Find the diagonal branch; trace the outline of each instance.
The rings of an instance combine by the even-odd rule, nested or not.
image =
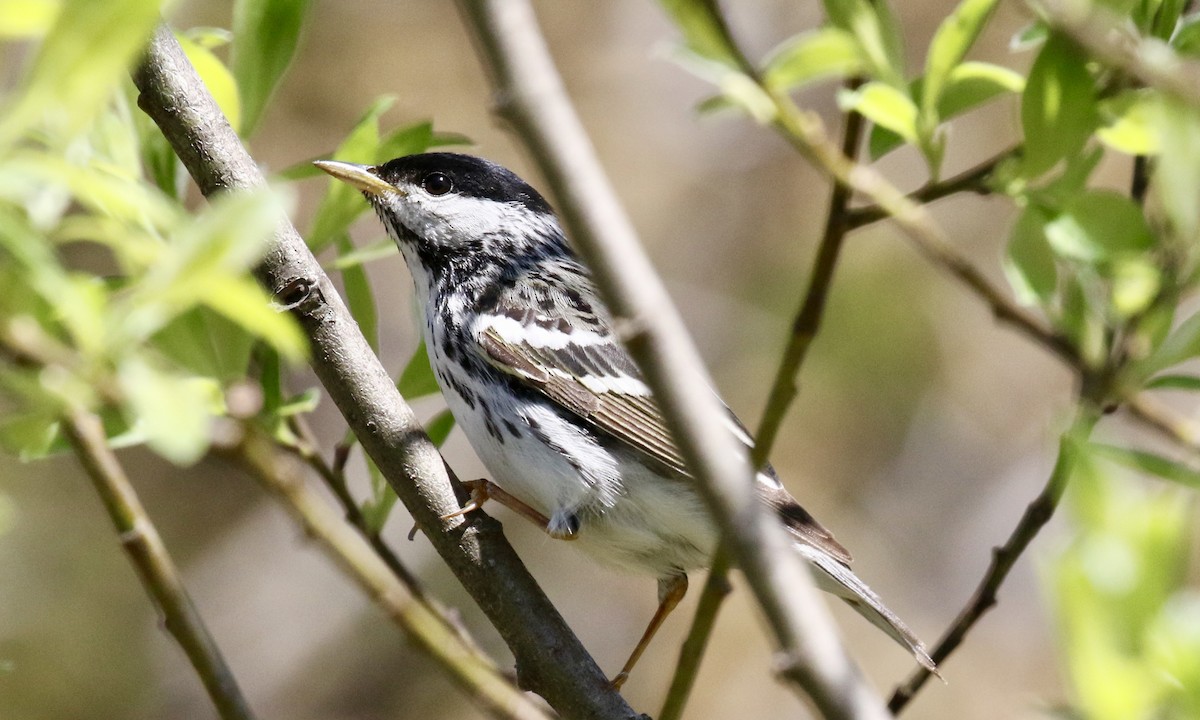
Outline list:
[[[402,582],[358,530],[347,524],[329,504],[304,483],[299,464],[270,442],[258,428],[246,424],[241,427],[241,441],[228,451],[269,490],[276,495],[347,571],[350,576],[415,642],[421,649],[451,671],[449,675],[493,717],[514,720],[548,720],[548,716],[507,680],[485,655],[448,621],[444,613],[427,598],[422,598]]]
[[[458,6],[493,83],[500,116],[512,127],[545,175],[572,237],[587,260],[609,307],[633,329],[626,343],[644,371],[734,559],[755,594],[781,651],[780,674],[807,695],[828,718],[882,718],[887,716],[881,702],[846,653],[801,561],[790,549],[782,527],[771,518],[752,490],[752,470],[723,420],[724,410],[714,394],[695,390],[711,386],[686,331],[599,164],[589,140],[565,92],[528,0],[460,0]]]
[[[1053,470],[1042,491],[1027,507],[1005,543],[993,549],[991,563],[969,601],[930,653],[935,663],[940,664],[956,650],[970,631],[986,612],[996,605],[998,591],[1021,556],[1032,541],[1053,516],[1076,464],[1077,444],[1089,435],[1099,416],[1093,407],[1084,401],[1071,428],[1060,439],[1058,454]],[[926,668],[917,668],[907,681],[895,689],[888,703],[889,710],[898,715],[932,676]]]
[[[907,195],[912,202],[920,204],[928,204],[953,195],[965,192],[972,192],[982,194],[989,192],[987,181],[1000,163],[1019,154],[1021,147],[1017,146],[1008,149],[973,166],[950,178],[929,184]],[[867,205],[850,210],[849,225],[853,230],[890,218],[889,213],[878,205]],[[853,159],[851,154],[845,152],[843,147],[843,152],[848,158]]]
[[[163,615],[165,627],[181,646],[202,681],[222,720],[253,720],[254,716],[235,679],[187,592],[177,568],[118,460],[108,445],[100,419],[93,414],[72,408],[63,420],[62,429],[95,486],[119,534],[120,541],[149,594]]]
[[[358,438],[445,562],[495,626],[515,656],[520,684],[543,696],[562,715],[575,718],[627,718],[635,716],[561,618],[502,535],[499,523],[476,512],[471,519],[439,520],[459,507],[447,466],[371,350],[327,276],[291,224],[282,219],[256,273],[261,283],[291,311],[310,338],[314,371]],[[263,185],[264,179],[181,50],[167,26],[159,27],[133,77],[140,93],[139,105],[156,122],[205,195]]]
[[[792,330],[769,393],[768,400],[758,427],[752,461],[754,467],[762,467],[767,461],[786,412],[798,392],[798,374],[810,346],[820,328],[835,269],[846,235],[853,227],[853,214],[848,211],[852,193],[848,185],[835,183],[831,192],[823,235],[812,270],[809,285],[793,323]],[[859,113],[851,111],[847,114],[843,132],[841,151],[848,158],[855,159],[861,145],[864,119]],[[845,84],[852,91],[859,83],[852,81]]]

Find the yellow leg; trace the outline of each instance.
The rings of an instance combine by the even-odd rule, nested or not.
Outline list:
[[[486,479],[479,479],[465,482],[471,489],[471,498],[467,504],[458,511],[444,515],[440,519],[444,520],[460,516],[481,508],[488,499],[493,499],[530,521],[542,529],[555,539],[574,540],[577,536],[573,534],[561,534],[549,532],[550,519],[518,498],[510,494],[494,483]]]
[[[667,617],[685,596],[688,586],[687,574],[681,574],[659,579],[659,605],[642,636],[622,669],[612,681],[612,687],[619,690],[628,678],[630,673]]]

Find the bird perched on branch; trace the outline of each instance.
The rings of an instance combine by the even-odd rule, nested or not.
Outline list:
[[[707,566],[716,547],[717,531],[648,386],[614,331],[613,318],[599,297],[589,272],[568,244],[553,210],[538,192],[506,168],[477,157],[443,152],[406,156],[375,166],[318,160],[319,168],[361,190],[404,256],[413,277],[430,361],[451,411],[496,482],[476,481],[466,513],[491,496],[533,521],[554,538],[569,539],[605,563],[657,577],[660,607],[614,683],[619,688],[667,615],[686,593],[688,571]],[[929,670],[935,667],[921,642],[849,568],[850,553],[787,492],[769,466],[757,474],[756,491],[791,533],[796,551],[817,568],[818,585],[841,598],[912,653]],[[749,449],[752,439],[731,412],[726,423]]]

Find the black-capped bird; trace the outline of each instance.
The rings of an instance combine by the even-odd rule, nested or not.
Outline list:
[[[398,246],[413,276],[430,361],[451,411],[495,481],[475,484],[473,508],[487,497],[496,498],[542,526],[553,537],[567,539],[608,565],[656,576],[659,586],[660,608],[614,683],[619,688],[662,622],[687,591],[687,571],[707,566],[716,547],[717,531],[639,369],[617,338],[611,314],[599,298],[589,272],[568,244],[553,210],[538,192],[506,168],[478,157],[449,153],[430,153],[403,157],[375,166],[319,160],[319,168],[361,190]],[[925,668],[935,668],[922,643],[849,568],[851,554],[786,491],[770,466],[757,475],[756,490],[791,533],[795,549],[817,569],[818,585],[841,598],[912,653]],[[731,412],[727,423],[749,451],[752,439]]]

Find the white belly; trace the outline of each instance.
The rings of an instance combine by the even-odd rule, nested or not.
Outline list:
[[[567,421],[549,402],[525,402],[507,392],[489,392],[478,382],[467,378],[460,368],[444,360],[431,342],[431,363],[454,377],[451,385],[438,378],[450,408],[462,430],[497,484],[550,519],[550,529],[560,532],[575,523],[579,527],[574,543],[597,559],[611,565],[661,577],[705,566],[715,548],[716,532],[689,478],[661,476],[642,464],[630,453],[611,452],[575,423]],[[453,385],[474,395],[470,402]]]

